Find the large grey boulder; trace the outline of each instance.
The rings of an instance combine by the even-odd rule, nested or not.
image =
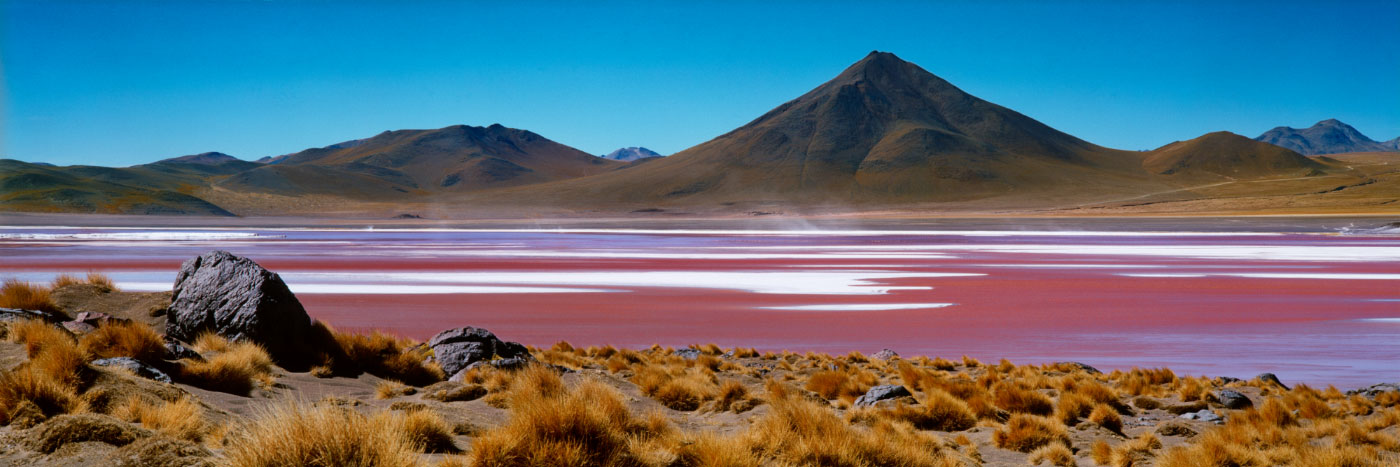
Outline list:
[[[312,344],[312,321],[301,304],[277,274],[267,270],[251,260],[223,251],[213,251],[184,262],[176,278],[166,329],[167,336],[188,342],[192,341],[200,334],[209,330],[234,341],[251,341],[262,345],[280,365],[296,367],[309,363],[315,353]]]
[[[1254,378],[1264,383],[1271,383],[1277,385],[1285,390],[1289,390],[1289,387],[1283,383],[1281,381],[1275,374],[1271,373],[1261,373]]]
[[[496,353],[498,347],[503,347],[504,343],[488,330],[470,326],[442,331],[427,342],[434,354],[435,360],[446,374],[452,375],[479,361],[489,361]]]

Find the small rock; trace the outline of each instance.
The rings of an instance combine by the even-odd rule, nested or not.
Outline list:
[[[0,308],[0,323],[15,322],[36,319],[45,321],[51,323],[57,323],[63,320],[63,317],[55,313],[45,311],[8,308]]]
[[[172,379],[168,375],[156,368],[135,359],[128,357],[115,357],[110,358],[95,360],[91,362],[92,365],[97,366],[116,367],[128,370],[141,377],[165,383],[172,383]]]
[[[66,321],[59,324],[71,333],[77,335],[87,334],[96,330],[94,325],[77,321]]]
[[[1081,362],[1065,361],[1067,362],[1058,362],[1054,364],[1054,366],[1061,367],[1071,367],[1090,374],[1101,374],[1101,371],[1091,366]]]
[[[1189,413],[1181,415],[1180,418],[1194,420],[1198,420],[1218,424],[1222,424],[1224,420],[1222,417],[1209,410],[1202,410],[1197,412]]]
[[[1226,389],[1218,392],[1216,396],[1224,407],[1233,410],[1241,410],[1253,406],[1253,402],[1245,395],[1233,390]]]
[[[1162,436],[1171,436],[1188,437],[1196,436],[1198,433],[1186,424],[1176,421],[1168,421],[1156,427],[1155,433]]]
[[[204,359],[198,352],[184,345],[178,341],[166,337],[165,343],[166,355],[166,359],[170,360],[193,359],[191,360],[203,361]]]
[[[1261,373],[1254,378],[1262,382],[1275,384],[1279,386],[1285,390],[1289,390],[1290,388],[1282,383],[1277,376],[1272,373]]]
[[[895,358],[899,358],[899,354],[892,350],[887,348],[885,348],[872,355],[871,358],[882,360],[890,360]]]
[[[691,348],[684,348],[673,351],[672,355],[678,356],[684,359],[689,360],[697,360],[702,353],[699,349]]]
[[[856,399],[853,405],[855,407],[863,407],[872,406],[880,401],[913,395],[903,385],[879,385],[871,388],[863,395]]]
[[[130,321],[116,318],[106,313],[98,312],[81,312],[75,317],[73,321],[84,323],[94,326],[99,326],[107,324],[113,321]]]
[[[485,396],[488,392],[484,387],[474,384],[463,384],[455,382],[434,383],[434,385],[424,389],[424,398],[444,402],[470,401],[478,399]]]
[[[1223,376],[1218,378],[1222,384],[1229,384],[1242,381],[1241,379],[1227,376]]]
[[[1364,397],[1373,398],[1383,393],[1390,392],[1400,392],[1400,383],[1382,383],[1349,391],[1345,394],[1352,395],[1363,395]]]

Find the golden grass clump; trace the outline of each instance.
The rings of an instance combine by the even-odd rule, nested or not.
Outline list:
[[[1040,416],[1024,414],[1016,414],[1011,417],[1004,426],[994,431],[993,440],[997,447],[1028,453],[1043,446],[1056,442],[1068,445],[1070,441],[1064,426],[1054,419]]]
[[[743,384],[735,380],[725,380],[719,387],[718,395],[710,406],[708,410],[715,412],[733,411],[737,413],[741,413],[752,408],[756,405],[753,399],[750,398],[748,390]]]
[[[205,334],[198,338],[195,345],[203,352],[219,352],[210,356],[206,354],[206,360],[182,359],[177,372],[177,380],[206,389],[244,395],[248,394],[256,387],[270,385],[273,379],[273,362],[267,352],[259,344],[248,342],[231,342],[212,334]]]
[[[66,413],[83,412],[86,407],[85,401],[80,398],[78,389],[81,385],[88,357],[71,336],[61,329],[38,320],[28,320],[9,324],[9,340],[24,344],[29,360],[14,369],[0,372],[0,421],[7,424],[27,406],[32,405],[46,417]]]
[[[94,358],[129,357],[152,364],[160,362],[164,357],[166,351],[163,338],[151,327],[143,323],[118,321],[114,320],[100,326],[96,330],[85,335],[80,340],[80,347]]]
[[[721,396],[721,390],[714,372],[702,368],[688,368],[681,366],[672,366],[668,364],[655,364],[639,368],[631,380],[645,394],[671,409],[685,411],[697,410],[706,402]],[[735,391],[731,386],[730,391]],[[728,396],[734,397],[735,393]]]
[[[1054,412],[1054,417],[1062,423],[1068,426],[1074,426],[1082,419],[1089,416],[1095,406],[1094,402],[1087,397],[1077,393],[1064,393],[1058,398]]]
[[[1107,404],[1100,404],[1095,406],[1089,416],[1090,421],[1110,431],[1122,434],[1123,423],[1121,418],[1116,410]]]
[[[38,286],[25,281],[21,281],[17,279],[11,279],[5,281],[0,287],[0,308],[11,308],[52,312],[60,311],[50,294],[50,289],[42,286]]]
[[[413,444],[393,427],[386,427],[382,419],[372,419],[348,409],[331,406],[316,407],[299,404],[289,403],[270,407],[261,411],[240,430],[230,434],[224,452],[227,464],[233,467],[296,466],[330,467],[335,466],[356,467],[393,466],[416,466],[421,464]]]
[[[86,283],[97,287],[104,292],[112,292],[117,290],[114,282],[110,277],[105,274],[96,272],[89,272],[84,279]]]
[[[172,402],[154,404],[140,397],[132,396],[122,404],[112,409],[111,415],[129,422],[138,423],[149,429],[180,439],[197,442],[202,440],[210,429],[209,424],[203,419],[203,411],[198,404],[188,397],[184,397]]]
[[[1141,465],[1147,460],[1155,457],[1154,451],[1162,448],[1162,443],[1152,432],[1144,432],[1139,436],[1118,446],[1113,452],[1110,458],[1110,464],[1117,467],[1128,467],[1136,465]]]
[[[1064,444],[1056,442],[1043,446],[1031,452],[1028,461],[1034,465],[1040,465],[1043,461],[1053,466],[1062,467],[1075,467],[1077,464],[1073,452]]]
[[[83,284],[85,282],[73,274],[64,273],[58,275],[50,284],[50,289],[56,289],[67,286]]]
[[[414,386],[423,386],[442,381],[445,377],[441,369],[435,364],[423,364],[429,350],[424,346],[413,348],[415,342],[373,330],[369,335],[337,332],[325,325],[325,333],[331,336],[338,351],[331,354],[331,361],[341,356],[345,361],[336,361],[328,362],[331,369],[343,372],[363,371],[382,378],[390,379]]]
[[[633,416],[616,390],[597,380],[585,380],[568,389],[552,370],[538,365],[520,371],[510,389],[510,417],[506,424],[483,433],[475,440],[471,455],[472,464],[479,467],[502,466],[647,465],[647,459],[673,457],[675,452],[668,452],[666,437],[676,435],[663,417],[654,417],[646,421]]]
[[[411,387],[396,381],[386,380],[377,384],[375,390],[375,398],[381,400],[388,399],[404,395],[412,394],[416,391]]]
[[[998,384],[993,388],[994,402],[996,406],[1013,413],[1025,413],[1037,415],[1050,415],[1054,409],[1054,402],[1048,397],[1032,389],[1025,388],[1015,384],[1003,382]]]
[[[937,388],[930,388],[924,392],[922,403],[915,405],[900,405],[886,409],[867,409],[853,413],[852,420],[868,421],[882,419],[896,420],[908,423],[914,427],[923,430],[947,431],[949,432],[966,430],[976,425],[977,417],[965,402]]]
[[[878,382],[878,377],[869,371],[859,371],[853,375],[849,371],[833,370],[824,370],[813,373],[808,379],[804,388],[813,392],[828,400],[840,399],[845,400],[853,400],[862,395]]]
[[[442,417],[432,410],[410,410],[405,412],[392,411],[379,413],[372,418],[372,422],[386,430],[396,433],[416,451],[427,453],[456,453],[461,451],[454,444],[452,435],[453,429]]]
[[[846,424],[825,405],[794,395],[780,383],[771,382],[767,385],[773,410],[754,423],[748,432],[742,435],[739,442],[760,459],[771,459],[782,465],[830,465],[849,466],[882,465],[923,466],[956,464],[959,458],[935,436],[917,430],[909,424],[884,420],[878,421],[869,430]]]

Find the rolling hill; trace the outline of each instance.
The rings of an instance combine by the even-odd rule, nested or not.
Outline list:
[[[1175,142],[1149,152],[1143,163],[1144,167],[1151,172],[1166,175],[1185,177],[1213,176],[1231,179],[1245,179],[1287,175],[1307,176],[1320,174],[1327,166],[1295,152],[1272,144],[1257,141],[1229,132],[1213,132],[1191,140]]]
[[[602,159],[550,140],[529,131],[507,128],[498,124],[487,127],[458,125],[432,130],[407,130],[389,131],[366,139],[298,152],[262,166],[233,175],[216,183],[217,188],[235,192],[270,193],[283,195],[323,194],[358,199],[410,198],[419,195],[469,191],[540,183],[597,174],[619,167],[622,163]]]
[[[1349,125],[1335,119],[1327,119],[1319,122],[1309,128],[1299,129],[1281,126],[1270,130],[1254,139],[1293,150],[1304,155],[1316,155],[1361,152],[1379,152],[1400,150],[1396,143],[1400,142],[1400,138],[1387,142],[1379,142],[1372,140]]]

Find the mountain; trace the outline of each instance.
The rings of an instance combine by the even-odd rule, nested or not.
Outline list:
[[[1298,129],[1280,126],[1266,132],[1254,139],[1293,150],[1305,155],[1312,155],[1363,152],[1379,152],[1400,150],[1400,146],[1395,144],[1379,143],[1370,139],[1352,127],[1336,119],[1330,119],[1321,121],[1306,129]]]
[[[1149,152],[1144,160],[1143,165],[1148,171],[1164,175],[1185,176],[1211,175],[1228,178],[1257,178],[1289,174],[1304,175],[1315,174],[1324,169],[1324,165],[1294,151],[1268,143],[1257,141],[1233,133],[1221,131],[1207,134],[1191,140],[1175,142]]]
[[[704,143],[639,167],[540,187],[534,193],[514,192],[512,197],[566,200],[611,196],[620,201],[640,200],[659,203],[724,205],[752,201],[813,204],[949,201],[1010,194],[1022,195],[1078,187],[1087,196],[1097,192],[1163,186],[1142,170],[1139,154],[1103,148],[1054,129],[1014,111],[972,96],[942,79],[887,52],[873,52],[828,82],[736,129]]]
[[[0,210],[17,211],[119,214],[188,214],[226,216],[232,215],[229,211],[176,188],[183,176],[163,176],[158,172],[137,168],[116,168],[85,166],[57,167],[5,159],[0,161]],[[161,178],[170,178],[153,186],[146,181]]]
[[[356,139],[333,144],[318,149],[324,150],[334,150],[348,148],[356,146],[367,140],[365,139]],[[267,164],[274,164],[279,163],[284,160],[293,155],[294,154],[286,154],[275,156],[267,156],[257,159],[257,162]]]
[[[606,159],[627,162],[643,159],[659,157],[663,157],[662,155],[646,148],[642,147],[627,147],[618,149],[608,154],[599,157]]]
[[[1390,150],[1395,151],[1400,151],[1400,137],[1381,143],[1382,145]]]
[[[594,175],[621,166],[620,162],[604,160],[528,131],[509,128],[498,124],[485,127],[458,125],[432,130],[409,130],[387,131],[370,138],[290,154],[272,164],[265,164],[220,181],[215,186],[223,190],[291,195],[322,194],[360,199],[390,197],[398,198],[447,192],[457,192],[523,185]]]

